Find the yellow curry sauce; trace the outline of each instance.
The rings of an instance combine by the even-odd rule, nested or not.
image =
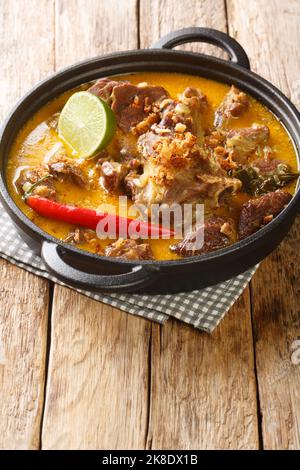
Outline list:
[[[32,209],[28,207],[17,190],[15,183],[22,170],[48,161],[62,144],[55,130],[47,126],[46,121],[55,113],[60,111],[71,94],[78,90],[74,89],[48,103],[33,116],[20,131],[11,149],[7,167],[7,182],[10,193],[18,206],[34,223],[50,234],[60,239],[64,239],[73,227],[68,224],[38,216]],[[228,91],[230,86],[203,78],[188,75],[171,73],[152,73],[146,72],[114,77],[115,80],[127,79],[134,84],[146,82],[150,85],[159,85],[165,88],[173,99],[187,87],[199,88],[208,97],[209,109],[205,117],[204,129],[213,125],[214,112]],[[230,122],[228,128],[247,127],[254,123],[268,126],[270,133],[268,144],[273,148],[275,158],[282,160],[291,166],[292,170],[297,171],[297,161],[292,141],[284,128],[274,115],[260,103],[249,96],[250,102],[250,108],[239,118]],[[57,188],[60,202],[70,204],[97,209],[101,203],[117,205],[117,196],[110,194],[100,186],[95,189],[88,189],[77,186],[71,182],[57,183]],[[240,193],[231,197],[230,206],[222,206],[214,211],[219,215],[228,215],[236,219],[243,203],[250,198],[246,193]],[[155,258],[162,260],[180,258],[169,250],[170,240],[149,240]],[[116,147],[120,147],[118,140],[122,139],[122,132],[117,131],[109,147],[109,151],[113,154]],[[88,171],[92,172],[95,165],[94,160],[87,160],[84,164]],[[293,194],[295,187],[295,182],[289,184],[284,188]],[[94,251],[95,247],[87,244],[78,245],[85,250]],[[98,240],[102,248],[113,241]],[[66,149],[69,157],[73,157],[70,149]]]

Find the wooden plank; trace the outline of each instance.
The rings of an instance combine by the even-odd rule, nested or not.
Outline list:
[[[131,317],[117,310],[83,296],[75,294],[69,289],[56,286],[53,305],[52,334],[45,416],[43,431],[43,448],[52,449],[87,449],[91,448],[104,449],[131,449],[144,447],[147,418],[147,403],[148,371],[147,362],[151,325],[148,321]]]
[[[153,332],[151,408],[148,438],[148,446],[153,449],[258,449],[256,398],[252,344],[251,321],[249,313],[249,293],[247,289],[213,334],[202,334],[178,322],[169,322],[159,330],[159,326],[155,326]]]
[[[299,250],[300,226],[299,217],[289,235],[275,252],[265,260],[252,282],[252,297],[259,392],[262,420],[263,444],[266,449],[300,449],[300,367],[297,354],[300,326],[299,307],[300,303],[299,278],[300,255]],[[273,0],[270,12],[270,2],[259,0],[246,1],[240,0],[230,1],[228,3],[228,13],[232,32],[245,48],[251,59],[252,68],[275,84],[285,93],[292,98],[296,105],[300,106],[300,89],[299,72],[300,54],[298,46],[300,39],[299,21],[300,13],[300,3],[296,0],[285,1]]]
[[[44,280],[15,267],[4,260],[0,264],[0,277],[2,287],[0,293],[1,312],[0,319],[0,449],[38,449],[40,440],[40,425],[44,398],[45,364],[47,333],[47,317],[49,292],[47,284]]]
[[[39,447],[41,418],[43,401],[45,374],[45,357],[46,351],[49,283],[2,260],[0,260],[0,281],[1,285],[0,298],[1,305],[0,320],[0,449],[35,449]],[[29,2],[22,0],[8,2],[0,0],[0,41],[1,45],[0,108],[1,118],[25,91],[53,69],[53,44],[52,37],[53,15],[53,1],[33,0]]]
[[[140,0],[140,32],[141,48],[150,46],[163,36],[173,31],[192,26],[203,27],[209,27],[221,30],[226,31],[226,19],[225,4],[223,0],[217,0],[213,2],[206,0],[190,0],[181,2],[170,0]],[[215,46],[198,43],[191,43],[179,46],[180,49],[188,50],[196,52],[201,52],[225,58],[227,54]]]
[[[151,324],[147,321],[129,315],[75,293],[68,289],[56,286],[53,305],[52,334],[46,404],[42,438],[43,448],[51,449],[56,448],[66,449],[75,448],[121,449],[144,448],[145,444],[148,415],[148,359]],[[133,48],[137,48],[137,30],[136,3],[132,1],[122,3],[122,14],[117,14],[121,4],[115,0],[99,1],[74,0],[56,3],[56,63],[58,68],[72,62],[108,51]]]
[[[58,69],[69,64],[105,53],[136,48],[138,35],[137,24],[137,0],[129,0],[122,2],[115,0],[55,0],[56,26],[55,54],[56,58],[56,68]]]
[[[0,22],[1,27],[0,31],[1,43],[1,70],[0,81],[1,85],[0,104],[0,111],[3,116],[7,113],[10,108],[28,89],[50,73],[53,69],[54,60],[53,23],[53,15],[54,9],[52,0],[32,0],[28,2],[25,0],[13,0],[9,3],[4,0],[0,0],[1,11]]]
[[[250,313],[249,289],[247,289],[217,330],[212,336],[202,334],[178,322],[170,321],[163,328],[153,325],[152,374],[150,419],[147,446],[156,449],[200,449],[217,448],[228,449],[232,448],[253,449],[258,448],[257,410]],[[141,47],[146,47],[162,35],[185,26],[207,26],[226,31],[226,18],[223,1],[179,2],[141,1],[140,30]],[[199,50],[199,45],[188,45],[189,49]],[[212,49],[204,49],[210,53]]]

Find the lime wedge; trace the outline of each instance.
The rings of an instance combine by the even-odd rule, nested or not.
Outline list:
[[[116,121],[114,113],[106,103],[96,96],[86,91],[81,91],[73,94],[68,100],[63,108],[58,121],[58,132],[61,139],[65,141],[67,145],[71,147],[79,157],[84,158],[90,157],[96,152],[105,148],[113,137],[116,129]]]

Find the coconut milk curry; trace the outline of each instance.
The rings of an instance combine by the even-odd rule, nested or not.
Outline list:
[[[171,73],[138,73],[130,75],[106,78],[63,94],[40,109],[20,131],[11,149],[7,167],[7,179],[9,190],[19,208],[39,227],[59,239],[100,255],[120,257],[130,259],[177,259],[222,248],[250,235],[272,220],[288,203],[295,189],[298,169],[294,147],[289,136],[281,124],[265,106],[236,88],[214,81],[194,76]],[[205,225],[201,227],[194,226],[183,240],[135,240],[120,238],[113,240],[99,240],[93,230],[84,227],[42,216],[28,204],[26,196],[30,192],[32,198],[40,198],[82,208],[96,209],[102,204],[117,204],[119,195],[127,195],[130,201],[141,203],[150,208],[152,204],[205,203]],[[57,125],[59,114],[70,96],[79,90],[87,90],[109,104],[116,118],[117,129],[108,146],[90,158],[84,160],[58,136]],[[204,245],[195,251],[189,245],[197,230],[204,230]]]

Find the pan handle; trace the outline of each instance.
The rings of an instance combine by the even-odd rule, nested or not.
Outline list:
[[[79,288],[102,292],[132,292],[147,286],[152,283],[157,276],[159,269],[153,266],[139,265],[135,266],[128,272],[116,275],[114,274],[108,275],[94,274],[79,270],[69,264],[64,260],[60,251],[61,247],[53,243],[44,241],[41,250],[41,256],[46,266],[52,274],[56,276],[61,281],[65,283]]]
[[[151,48],[156,49],[162,48],[165,49],[171,49],[176,46],[181,44],[193,42],[202,42],[215,45],[221,48],[229,54],[232,62],[250,70],[250,66],[248,57],[245,51],[237,41],[228,35],[220,31],[210,28],[193,27],[189,28],[186,28],[172,32],[160,39],[151,46]]]

